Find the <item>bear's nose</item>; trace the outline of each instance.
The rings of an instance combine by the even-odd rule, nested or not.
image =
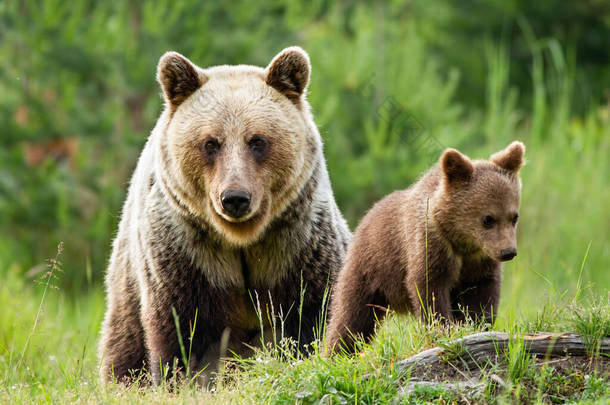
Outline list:
[[[503,249],[501,252],[501,260],[504,261],[508,261],[514,258],[517,254],[517,252],[515,248],[512,248],[508,249]]]
[[[229,215],[234,218],[240,218],[244,216],[250,207],[251,195],[250,193],[242,190],[227,190],[222,193],[221,198],[222,205],[225,212]]]

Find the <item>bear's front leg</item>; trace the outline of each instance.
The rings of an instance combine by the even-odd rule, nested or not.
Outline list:
[[[498,308],[501,286],[501,274],[499,268],[496,272],[477,281],[472,283],[466,283],[459,286],[452,292],[452,306],[454,319],[461,322],[465,321],[467,317],[477,322],[486,322],[492,324],[494,323]]]
[[[172,376],[174,363],[178,365],[178,370],[182,373],[186,372],[187,366],[192,367],[196,365],[208,348],[211,342],[219,340],[222,332],[219,320],[213,316],[212,306],[219,301],[215,299],[204,289],[205,285],[200,279],[191,283],[168,285],[150,292],[148,299],[142,305],[142,318],[148,354],[148,361],[154,383],[159,384],[163,378]],[[199,370],[190,370],[192,375]],[[181,343],[178,333],[180,329]],[[178,321],[179,329],[175,326]],[[210,323],[216,327],[209,327]],[[190,339],[192,334],[192,343]]]
[[[183,359],[178,334],[172,308],[176,308],[176,314],[179,320],[182,343],[188,356],[190,332],[188,325],[193,325],[196,321],[194,312],[176,306],[177,302],[168,302],[161,299],[144,307],[142,316],[148,352],[148,361],[154,384],[159,384],[163,378],[171,376],[173,367],[176,360],[179,369],[184,372],[186,368]],[[197,320],[197,324],[200,325],[201,320]]]
[[[409,268],[405,284],[413,313],[424,321],[430,321],[434,318],[438,318],[442,321],[446,322],[452,320],[450,292],[455,283],[455,275],[457,271],[455,262],[444,258],[440,255],[436,256],[430,255],[429,259],[427,263],[420,259],[421,263],[416,267]]]
[[[102,335],[100,343],[101,379],[103,383],[113,380],[130,383],[137,379],[139,372],[145,369],[146,355],[143,330],[140,318],[138,292],[133,281],[124,268],[115,268],[108,280],[109,287],[108,300],[108,308],[102,327]]]
[[[427,287],[425,279],[421,279],[409,286],[409,297],[414,314],[427,322],[437,318],[444,322],[452,320],[450,294],[450,286],[446,283],[437,281],[433,283],[428,282]]]
[[[376,321],[381,321],[385,315],[385,311],[381,309],[387,307],[387,302],[382,295],[368,290],[366,280],[359,269],[354,267],[355,263],[349,262],[339,276],[339,280],[334,288],[330,310],[330,319],[326,333],[326,342],[330,353],[342,350],[348,353],[354,352],[357,337],[361,337],[368,342],[374,333]]]

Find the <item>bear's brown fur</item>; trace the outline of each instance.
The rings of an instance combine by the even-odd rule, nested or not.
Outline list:
[[[193,347],[188,367],[195,373],[207,366],[210,371],[223,351],[243,352],[245,343],[258,340],[260,328],[255,306],[261,307],[264,322],[269,320],[267,310],[283,319],[284,334],[305,345],[314,339],[314,326],[318,323],[325,290],[339,269],[351,235],[334,201],[322,151],[321,139],[313,120],[305,96],[310,74],[308,55],[300,48],[292,47],[284,50],[274,58],[266,69],[252,66],[223,66],[201,69],[179,54],[170,51],[160,59],[157,77],[164,94],[166,106],[143,151],[132,179],[107,273],[107,308],[99,350],[102,380],[128,381],[132,372],[148,369],[157,383],[161,378],[161,367],[171,365],[176,358],[184,371],[173,309],[177,314],[184,345]],[[188,341],[192,325],[196,325],[192,342]],[[305,293],[301,302],[301,285]]]
[[[448,149],[442,154],[439,165],[429,171],[415,184],[408,189],[394,192],[377,203],[362,220],[357,229],[337,281],[331,302],[327,341],[329,348],[336,351],[342,346],[348,351],[354,350],[354,338],[361,334],[366,340],[373,334],[376,318],[382,319],[386,306],[400,313],[410,311],[423,318],[432,319],[426,315],[435,314],[445,320],[463,320],[467,314],[472,318],[493,321],[498,307],[501,279],[501,262],[516,256],[516,225],[520,200],[521,181],[517,173],[523,164],[524,144],[515,141],[504,150],[492,156],[489,161],[471,161],[455,149]]]

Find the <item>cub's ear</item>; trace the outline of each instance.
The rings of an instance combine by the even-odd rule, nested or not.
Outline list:
[[[198,72],[197,68],[185,57],[176,52],[167,52],[159,60],[157,72],[157,79],[161,86],[166,100],[168,104],[172,109],[176,108],[194,92],[205,83],[206,79],[204,75]]]
[[[265,70],[266,75],[265,79],[266,83],[277,90],[295,103],[298,103],[301,97],[304,93],[309,83],[311,67],[309,57],[305,51],[299,47],[294,46],[285,49],[275,56]]]
[[[441,168],[449,183],[464,182],[468,182],[472,176],[474,168],[470,160],[455,149],[446,149],[441,156]]]
[[[524,159],[525,147],[523,143],[518,141],[514,141],[508,146],[503,150],[492,155],[490,159],[493,163],[511,173],[515,173],[525,164]]]

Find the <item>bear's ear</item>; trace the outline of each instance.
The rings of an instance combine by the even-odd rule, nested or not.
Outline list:
[[[514,141],[507,147],[503,150],[494,154],[490,158],[491,162],[492,162],[503,169],[511,173],[516,173],[524,164],[524,159],[525,147],[523,143],[518,141]]]
[[[458,182],[468,182],[472,176],[474,168],[470,160],[455,149],[446,149],[441,157],[441,167],[446,178],[450,184]]]
[[[167,52],[159,60],[157,72],[157,79],[161,86],[166,100],[169,106],[173,109],[177,107],[201,86],[205,83],[205,76],[199,73],[197,69],[187,58],[176,52]]]
[[[294,46],[285,49],[275,56],[265,70],[266,77],[265,78],[266,83],[277,90],[296,104],[305,92],[309,82],[311,68],[309,58],[306,52],[299,47]]]

